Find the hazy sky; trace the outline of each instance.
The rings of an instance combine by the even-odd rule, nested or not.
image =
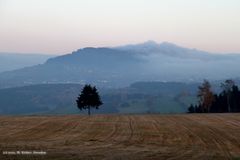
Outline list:
[[[56,54],[68,53],[79,48],[90,46],[113,46],[131,43],[137,43],[149,40],[153,40],[158,42],[167,41],[191,48],[197,48],[203,50],[214,52],[236,52],[240,53],[240,0],[0,0],[0,52],[6,51],[9,52],[24,52],[51,53]]]

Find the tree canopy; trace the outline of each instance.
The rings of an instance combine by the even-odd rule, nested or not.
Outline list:
[[[102,105],[103,104],[100,97],[98,92],[95,86],[87,85],[85,85],[82,90],[80,95],[79,96],[76,101],[77,103],[77,105],[80,110],[84,109],[88,109],[88,115],[92,114],[91,113],[91,108],[93,108],[98,109],[100,105]]]
[[[199,104],[195,105],[195,106],[191,104],[187,111],[190,113],[204,113],[208,112],[213,113],[235,112],[240,112],[240,91],[237,85],[235,85],[234,81],[230,80],[226,80],[225,82],[221,84],[222,91],[218,94],[215,94],[210,90],[211,86],[209,82],[208,81],[204,81],[204,82],[199,88],[198,96],[199,98]]]

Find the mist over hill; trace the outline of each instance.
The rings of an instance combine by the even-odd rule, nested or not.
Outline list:
[[[153,41],[149,41],[141,44],[129,45],[111,48],[86,48],[80,49],[69,54],[48,59],[46,63],[0,74],[0,88],[29,85],[30,84],[63,83],[78,83],[83,84],[88,83],[92,83],[98,86],[113,88],[127,86],[137,81],[164,81],[187,82],[198,82],[204,79],[215,80],[219,80],[231,78],[238,78],[240,74],[240,55],[236,54],[214,54],[194,49],[185,48],[166,42],[159,44]]]
[[[32,54],[14,53],[5,53],[1,52],[0,55],[0,72],[9,71],[18,69],[35,65],[45,63],[46,60],[52,57],[55,57],[52,55],[36,54]]]

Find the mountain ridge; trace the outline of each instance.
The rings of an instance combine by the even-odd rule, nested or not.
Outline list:
[[[31,84],[60,83],[78,83],[82,84],[89,83],[93,83],[100,86],[111,87],[123,87],[128,85],[137,81],[166,81],[187,82],[195,81],[199,82],[203,79],[218,80],[233,78],[237,78],[240,73],[239,69],[240,65],[240,55],[214,55],[204,51],[200,51],[181,47],[167,42],[161,44],[151,41],[140,44],[112,48],[102,47],[97,48],[93,47],[88,47],[76,50],[69,54],[63,55],[48,59],[44,64],[38,65],[0,74],[0,88],[20,86]]]

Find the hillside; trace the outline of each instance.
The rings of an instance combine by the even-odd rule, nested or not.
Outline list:
[[[99,88],[100,94],[104,103],[99,110],[95,110],[94,113],[169,113],[182,113],[186,112],[189,105],[196,102],[196,93],[198,84],[193,83],[193,84],[166,82],[137,82],[128,87],[115,89]],[[43,84],[41,85],[33,85],[22,87],[4,89],[0,89],[0,115],[7,114],[15,115],[26,114],[68,114],[79,113],[75,101],[82,88],[82,85],[76,84]]]
[[[0,116],[0,122],[1,126],[0,131],[0,151],[41,151],[46,152],[46,155],[6,155],[0,154],[0,159],[44,159],[48,160],[93,159],[132,159],[145,160],[152,159],[156,160],[161,159],[173,159],[184,160],[188,159],[197,160],[207,159],[218,160],[236,160],[240,158],[240,114],[196,114],[194,115],[101,115],[97,115],[89,117],[85,116],[32,116],[16,117]]]
[[[98,86],[112,88],[116,88],[129,86],[132,83],[139,81],[162,81],[167,82],[171,81],[180,82],[198,82],[203,79],[218,80],[233,78],[239,78],[240,72],[238,68],[240,67],[240,55],[236,54],[213,54],[206,52],[182,47],[169,43],[163,43],[159,44],[154,42],[147,42],[142,44],[132,45],[110,48],[95,48],[91,47],[80,49],[69,54],[64,55],[49,59],[46,63],[0,74],[0,88],[5,88],[19,86],[25,86],[31,84],[60,83],[77,83],[81,84],[88,83],[92,83]]]

